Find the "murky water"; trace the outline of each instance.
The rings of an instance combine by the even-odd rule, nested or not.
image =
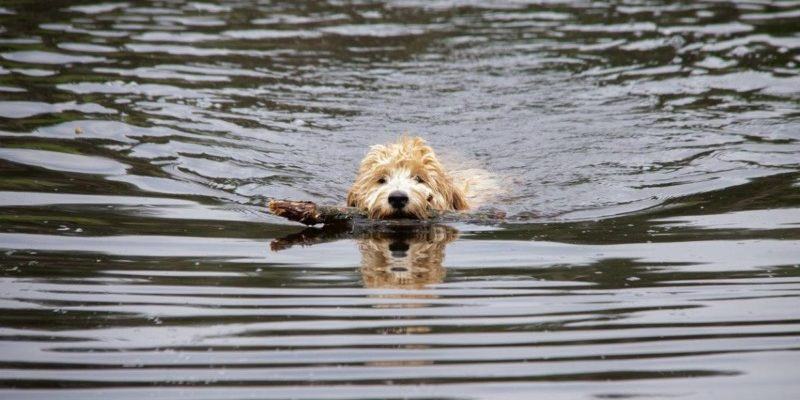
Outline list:
[[[219,4],[185,1],[74,2],[10,1],[0,7],[0,398],[91,399],[597,398],[788,399],[800,395],[800,1],[708,1],[329,1],[236,1]],[[422,135],[452,164],[495,172],[507,190],[492,204],[529,221],[497,226],[458,225],[357,232],[303,229],[265,214],[263,200],[274,197],[340,203],[368,146],[392,139],[405,130]]]

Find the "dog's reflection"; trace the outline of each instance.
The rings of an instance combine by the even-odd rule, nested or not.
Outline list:
[[[361,273],[364,287],[374,289],[411,289],[408,291],[370,294],[369,297],[383,300],[372,307],[382,309],[414,309],[428,307],[432,304],[427,301],[438,299],[438,295],[425,291],[412,291],[429,285],[441,283],[447,274],[443,265],[446,245],[458,238],[458,230],[445,226],[432,226],[426,229],[418,229],[411,232],[397,232],[378,234],[360,238],[357,243],[361,254]],[[378,329],[381,335],[390,335],[426,334],[431,332],[431,327],[423,323],[411,325],[401,324]],[[431,361],[419,360],[393,360],[391,361],[371,361],[368,365],[385,367],[390,366],[413,366],[430,365]],[[398,346],[402,348],[422,349],[429,346],[417,344]],[[408,316],[397,320],[416,318]]]
[[[329,227],[321,229],[311,228],[273,241],[270,245],[272,251],[278,251],[298,245],[307,246],[343,239],[356,239],[361,256],[360,271],[364,287],[372,289],[405,289],[399,291],[389,290],[370,293],[366,297],[376,300],[372,308],[385,310],[385,317],[393,316],[399,323],[377,328],[377,333],[385,335],[429,334],[433,329],[425,323],[426,319],[417,320],[417,312],[406,313],[402,310],[429,308],[439,296],[433,292],[416,290],[426,286],[443,282],[446,274],[443,264],[446,245],[457,239],[459,234],[456,229],[443,225],[426,225],[418,224],[413,226],[396,226],[354,230]],[[427,360],[376,360],[365,363],[374,366],[416,366],[432,364]],[[423,344],[398,345],[398,348],[421,349],[429,347]]]
[[[445,225],[415,225],[411,226],[393,226],[372,230],[360,230],[356,232],[351,230],[328,227],[322,229],[312,228],[274,240],[270,244],[271,251],[281,251],[298,245],[307,246],[349,238],[356,238],[361,256],[361,272],[363,284],[366,288],[409,289],[418,289],[428,285],[442,283],[446,274],[443,264],[446,245],[457,239],[460,232],[453,228]]]
[[[446,274],[443,264],[446,245],[458,238],[458,230],[447,226],[432,226],[427,229],[420,229],[405,232],[401,231],[374,234],[358,239],[358,245],[361,255],[361,270],[364,287],[369,288],[418,289],[428,285],[442,282]]]

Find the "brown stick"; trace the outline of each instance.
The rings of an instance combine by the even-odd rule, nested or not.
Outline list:
[[[270,212],[278,216],[307,225],[325,224],[329,224],[347,221],[356,217],[367,218],[366,214],[362,213],[358,210],[353,208],[328,206],[321,206],[309,201],[299,201],[271,200],[268,205]]]
[[[356,208],[319,205],[308,201],[271,200],[268,205],[270,212],[278,216],[307,225],[326,224],[334,225],[348,224],[352,225],[359,224],[405,225],[420,224],[419,220],[389,220],[381,221],[371,220],[366,213]],[[454,222],[477,223],[494,223],[503,222],[506,217],[504,211],[495,210],[481,211],[474,213],[466,213],[436,210],[429,210],[429,219],[425,222]]]

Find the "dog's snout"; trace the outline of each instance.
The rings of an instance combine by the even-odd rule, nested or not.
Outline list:
[[[395,209],[401,209],[405,207],[409,200],[409,198],[407,194],[403,192],[399,191],[394,191],[389,194],[388,199],[389,204]]]

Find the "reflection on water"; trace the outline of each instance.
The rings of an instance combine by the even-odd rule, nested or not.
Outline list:
[[[84,399],[569,398],[787,399],[800,397],[797,363],[800,344],[800,174],[800,4],[796,1],[546,1],[506,0],[253,1],[135,0],[116,2],[19,0],[0,4],[0,398]],[[263,201],[273,197],[341,204],[358,162],[371,144],[386,142],[406,130],[426,137],[445,161],[459,169],[482,168],[499,175],[505,191],[492,206],[521,217],[515,224],[422,226],[411,229],[303,229],[265,214]]]
[[[441,283],[446,273],[442,264],[444,260],[446,245],[455,240],[458,235],[458,230],[445,226],[433,226],[425,230],[417,230],[410,233],[396,232],[389,234],[377,235],[359,240],[358,244],[362,257],[362,265],[361,269],[365,288],[393,288],[408,289],[421,288],[427,285]]]
[[[363,287],[373,289],[421,289],[427,286],[443,282],[446,272],[443,265],[446,246],[457,239],[459,234],[457,229],[444,225],[430,225],[422,224],[418,226],[408,225],[383,226],[364,228],[360,227],[354,231],[341,227],[307,228],[301,231],[271,241],[270,248],[273,252],[288,250],[294,246],[311,246],[346,239],[355,240],[360,254],[360,262]]]
[[[270,244],[271,251],[282,251],[298,245],[307,246],[339,240],[356,238],[357,246],[361,256],[361,273],[364,287],[374,289],[420,289],[430,285],[443,282],[446,272],[443,264],[446,246],[458,238],[459,230],[445,225],[421,225],[419,226],[388,226],[355,232],[336,227],[310,228],[273,240]]]
[[[446,226],[435,226],[413,229],[396,229],[386,232],[372,232],[358,239],[357,243],[361,257],[361,273],[364,287],[370,289],[402,289],[402,292],[371,295],[383,299],[394,299],[396,303],[375,305],[379,308],[414,308],[431,306],[430,302],[439,298],[437,294],[415,291],[430,285],[442,283],[447,272],[443,265],[446,245],[458,238],[458,230]],[[431,333],[433,329],[422,321],[416,321],[420,325],[391,327],[383,330],[383,334],[390,335],[425,334]],[[368,363],[377,366],[401,366],[412,367],[432,364],[433,360],[396,360]],[[421,350],[431,346],[417,344],[401,346],[399,348]]]

